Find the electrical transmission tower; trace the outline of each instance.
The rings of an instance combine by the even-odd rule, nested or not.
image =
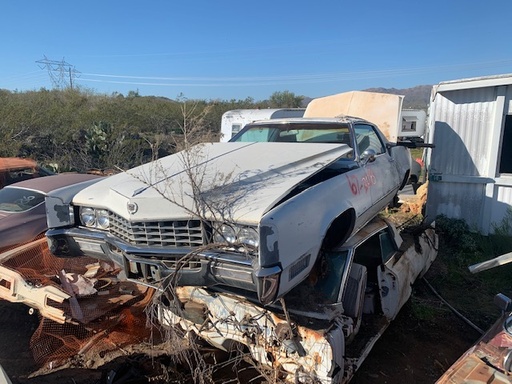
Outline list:
[[[73,89],[73,82],[74,78],[79,77],[80,72],[75,69],[76,68],[62,59],[62,61],[49,60],[45,55],[43,59],[36,61],[41,69],[47,69],[51,80],[54,87],[59,88],[65,88],[69,85],[70,88]]]

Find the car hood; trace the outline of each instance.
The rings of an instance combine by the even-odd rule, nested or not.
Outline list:
[[[79,192],[73,199],[73,204],[105,208],[127,219],[138,221],[171,219],[185,219],[198,216],[206,219],[244,222],[248,224],[257,224],[262,215],[270,209],[298,184],[334,161],[350,152],[351,148],[342,144],[286,143],[241,143],[234,142],[200,144],[189,149],[110,177],[95,184]]]

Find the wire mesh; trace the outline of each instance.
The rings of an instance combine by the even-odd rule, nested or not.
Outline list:
[[[119,270],[113,264],[87,257],[67,258],[58,258],[52,255],[44,238],[0,254],[1,267],[17,272],[28,286],[36,288],[54,286],[70,297],[61,303],[46,297],[44,305],[63,310],[66,321],[62,324],[45,317],[44,309],[39,311],[40,322],[30,341],[30,346],[35,362],[40,366],[52,369],[64,364],[71,359],[79,360],[86,355],[103,356],[114,350],[122,350],[130,345],[147,342],[153,333],[146,325],[145,309],[153,294],[152,289],[118,279]]]

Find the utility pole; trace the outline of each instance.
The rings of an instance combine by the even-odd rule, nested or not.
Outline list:
[[[69,79],[69,87],[73,90],[73,82],[74,78],[79,77],[80,72],[76,70],[74,66],[68,63],[62,59],[62,61],[49,60],[45,55],[43,59],[36,61],[41,69],[47,69],[51,80],[54,87],[59,88],[66,88],[68,84],[66,79]]]

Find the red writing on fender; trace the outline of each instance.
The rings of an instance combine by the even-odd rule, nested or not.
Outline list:
[[[376,184],[376,178],[372,170],[367,169],[364,176],[359,179],[356,175],[351,175],[347,177],[350,187],[352,194],[355,195],[359,194],[364,191],[366,193],[368,192],[371,186]]]

